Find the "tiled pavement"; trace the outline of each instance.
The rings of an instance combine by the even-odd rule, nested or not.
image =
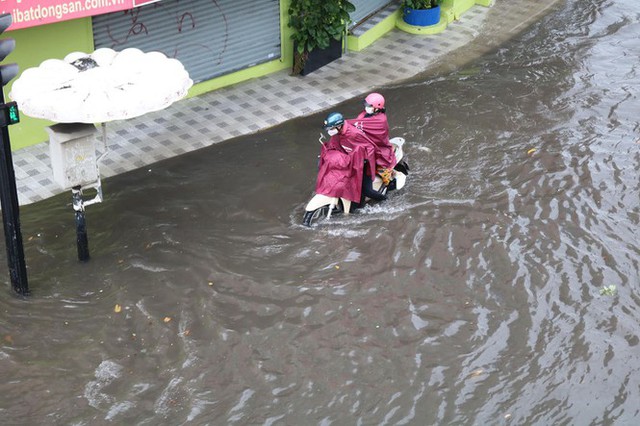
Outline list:
[[[435,35],[412,35],[395,29],[361,52],[349,52],[340,59],[304,77],[290,76],[288,69],[179,102],[162,111],[147,114],[141,117],[107,124],[108,153],[100,162],[101,178],[106,178],[235,137],[255,132],[294,118],[318,112],[351,98],[361,96],[372,88],[410,78],[424,71],[445,55],[469,43],[477,37],[493,37],[498,30],[504,34],[515,31],[525,23],[536,19],[546,10],[540,10],[539,2],[528,0],[496,0],[493,7],[472,6],[459,20],[451,23],[443,33]],[[19,200],[20,205],[29,204],[64,192],[53,180],[47,142],[13,152]],[[484,26],[488,21],[500,23],[489,30]],[[270,113],[264,114],[264,105],[269,105]],[[547,8],[558,0],[546,1]]]

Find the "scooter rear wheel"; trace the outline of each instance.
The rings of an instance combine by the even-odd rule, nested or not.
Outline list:
[[[401,172],[406,175],[408,175],[410,170],[408,165],[406,161],[404,160],[399,161],[394,168],[396,170]]]

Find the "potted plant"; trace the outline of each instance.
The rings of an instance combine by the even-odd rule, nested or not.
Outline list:
[[[438,24],[440,20],[440,5],[443,0],[402,0],[403,19],[407,24],[415,26],[426,26]]]
[[[294,53],[293,74],[305,74],[314,70],[327,63],[340,57],[342,53],[342,40],[346,25],[350,20],[349,13],[355,11],[355,6],[348,0],[292,0],[288,9],[289,19],[289,25],[294,31],[291,37],[294,42]]]

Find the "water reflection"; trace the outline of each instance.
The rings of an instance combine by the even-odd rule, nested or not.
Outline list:
[[[87,211],[92,261],[83,265],[76,261],[72,216],[66,194],[23,209],[23,230],[34,297],[27,302],[13,298],[2,299],[2,375],[0,413],[5,419],[68,424],[118,423],[125,424],[541,424],[634,423],[637,413],[638,281],[640,194],[636,99],[640,92],[635,60],[640,54],[636,39],[639,11],[634,2],[574,1],[504,46],[459,69],[385,89],[393,133],[406,137],[412,172],[405,191],[352,217],[338,217],[311,229],[300,226],[303,205],[313,189],[320,115],[299,120],[250,137],[218,145],[106,181],[107,201]],[[356,99],[338,107],[349,116],[361,107]],[[615,296],[599,295],[604,285],[617,285]]]

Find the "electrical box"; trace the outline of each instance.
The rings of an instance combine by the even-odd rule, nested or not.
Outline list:
[[[52,165],[54,181],[64,189],[68,189],[93,183],[99,180],[99,175],[96,155],[95,142],[97,130],[94,125],[79,123],[62,123],[48,127],[50,155]]]

